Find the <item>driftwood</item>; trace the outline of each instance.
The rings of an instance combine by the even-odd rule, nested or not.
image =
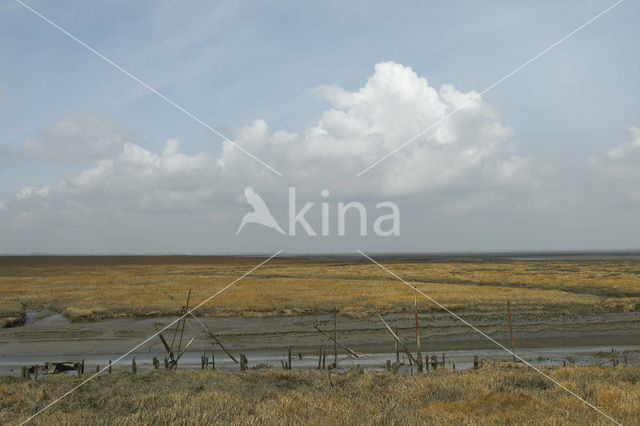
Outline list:
[[[46,362],[42,365],[23,366],[23,370],[24,370],[23,374],[35,374],[36,378],[37,378],[38,371],[42,372],[45,374],[57,374],[66,371],[78,370],[79,366],[79,363],[74,361],[62,361],[60,362]]]
[[[353,350],[335,339],[330,335],[326,332],[318,327],[318,326],[314,324],[313,326],[316,330],[324,335],[328,338],[332,340],[336,344],[340,346],[353,356],[357,358],[359,358],[362,356],[369,358],[376,361],[383,362],[385,362],[382,360],[367,354],[364,354],[358,353]]]
[[[48,374],[55,374],[66,371],[70,371],[77,370],[78,366],[77,362],[68,361],[66,362],[45,362],[45,369]]]

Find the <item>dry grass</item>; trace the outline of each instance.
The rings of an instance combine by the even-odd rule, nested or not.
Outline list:
[[[64,314],[71,319],[98,319],[125,316],[156,316],[176,313],[176,305],[163,294],[161,289],[183,300],[189,288],[193,289],[192,298],[196,303],[208,297],[260,262],[260,258],[155,256],[139,257],[0,257],[0,296],[3,301],[0,318],[19,320],[25,308],[40,309],[47,308]],[[425,261],[393,259],[382,263],[451,309],[468,309],[487,311],[502,310],[507,300],[516,308],[568,312],[628,311],[640,309],[640,263],[638,259],[599,261],[572,260],[564,261],[457,260],[448,259]],[[345,316],[370,317],[378,314],[405,311],[414,299],[408,288],[375,265],[363,260],[344,260],[274,259],[200,309],[203,315],[277,316],[327,312],[336,305]],[[425,302],[423,310],[436,309]]]
[[[531,369],[521,366],[491,365],[482,369],[462,371],[440,370],[421,375],[405,376],[355,369],[348,373],[331,375],[332,387],[326,372],[261,370],[237,374],[195,371],[162,371],[136,376],[124,372],[102,376],[84,386],[36,418],[34,424],[125,424],[380,424],[549,424],[612,424],[608,420]],[[546,372],[624,424],[640,424],[640,366],[607,368],[593,367],[547,368]],[[79,382],[74,376],[45,376],[36,382],[5,376],[0,377],[0,423],[9,424],[23,420]]]

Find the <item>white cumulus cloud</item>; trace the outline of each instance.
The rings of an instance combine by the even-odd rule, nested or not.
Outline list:
[[[377,64],[373,73],[359,90],[348,91],[338,86],[326,86],[315,89],[330,105],[312,125],[298,132],[272,128],[259,118],[240,129],[233,141],[282,172],[284,177],[278,176],[226,142],[218,157],[206,153],[186,154],[177,139],[168,139],[160,153],[148,150],[116,125],[95,119],[68,119],[40,130],[41,143],[23,145],[23,152],[43,158],[94,159],[93,166],[61,180],[23,188],[16,196],[5,201],[0,222],[5,236],[13,229],[27,229],[31,222],[40,226],[30,238],[24,231],[14,236],[21,244],[31,238],[35,246],[54,229],[81,249],[97,226],[105,239],[117,247],[138,247],[141,251],[177,250],[176,242],[184,237],[184,247],[206,247],[223,252],[234,244],[229,242],[247,208],[241,196],[243,187],[252,184],[280,219],[290,186],[296,186],[299,199],[318,199],[321,189],[329,189],[333,200],[373,202],[392,199],[404,206],[403,215],[407,241],[414,241],[406,249],[420,249],[423,238],[419,236],[428,217],[441,233],[441,240],[448,243],[451,230],[459,230],[461,216],[474,219],[464,223],[467,232],[476,233],[488,226],[527,230],[525,223],[545,229],[545,217],[557,217],[559,208],[566,222],[578,224],[576,213],[583,214],[592,198],[581,186],[579,176],[587,176],[602,195],[616,175],[619,187],[630,193],[631,182],[640,183],[637,163],[640,153],[640,130],[631,127],[631,140],[580,167],[574,177],[561,168],[519,154],[514,129],[503,123],[499,110],[479,98],[445,120],[445,116],[478,95],[476,91],[462,92],[449,83],[436,88],[410,68],[390,61]],[[442,123],[359,177],[357,173],[441,119]],[[539,231],[530,231],[533,239],[544,237]],[[208,231],[219,237],[210,242]]]

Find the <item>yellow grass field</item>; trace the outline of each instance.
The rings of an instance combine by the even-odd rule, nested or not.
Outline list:
[[[109,256],[103,257],[0,257],[0,297],[3,302],[0,314],[5,326],[20,322],[26,309],[52,309],[73,320],[175,314],[179,308],[162,291],[182,300],[186,299],[188,289],[192,289],[192,306],[207,298],[261,262],[263,258],[249,257],[160,256]],[[469,309],[484,311],[502,310],[508,300],[515,308],[567,312],[640,311],[640,263],[636,258],[608,260],[549,260],[523,261],[499,259],[439,259],[424,261],[394,258],[381,261],[384,265],[446,306],[454,310]],[[284,316],[328,312],[336,305],[344,316],[367,317],[411,309],[414,295],[411,289],[365,259],[331,259],[275,258],[199,309],[202,315],[234,316]],[[423,298],[421,311],[439,309]]]
[[[532,424],[558,425],[573,424],[608,425],[613,423],[530,368],[513,365],[491,365],[475,370],[455,371],[442,369],[419,375],[403,375],[354,369],[347,373],[329,375],[320,371],[257,370],[236,374],[207,371],[159,371],[137,376],[123,372],[98,377],[35,418],[32,424],[45,425],[121,424],[125,425],[148,424],[306,424],[315,425],[336,424],[435,424],[493,425]],[[572,367],[545,368],[547,373],[621,423],[631,425],[640,424],[640,367]],[[77,384],[81,380],[71,375],[44,376],[36,382],[8,376],[0,376],[0,424],[15,424],[31,415]]]

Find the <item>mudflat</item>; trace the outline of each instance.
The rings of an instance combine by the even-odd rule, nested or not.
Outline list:
[[[210,296],[264,259],[257,257],[171,256],[88,256],[80,257],[0,257],[0,290],[5,328],[0,329],[0,370],[11,371],[21,364],[56,360],[88,358],[102,365],[175,320],[191,289],[191,307]],[[334,307],[338,313],[337,328],[340,342],[360,352],[395,357],[392,337],[377,315],[382,315],[391,326],[398,326],[400,337],[415,350],[414,304],[416,300],[423,353],[447,351],[449,360],[458,357],[458,366],[468,363],[473,354],[485,354],[488,359],[501,359],[506,353],[482,336],[423,297],[414,300],[414,291],[375,265],[354,257],[275,258],[194,312],[233,353],[245,353],[254,363],[269,362],[276,364],[290,345],[307,367],[324,344],[331,355],[333,343],[312,326],[332,332]],[[564,360],[578,357],[584,365],[599,362],[605,350],[626,351],[628,362],[633,362],[640,347],[640,267],[637,257],[572,258],[542,257],[525,259],[394,256],[380,259],[390,269],[505,346],[510,347],[506,305],[511,306],[516,348],[531,357]],[[228,361],[195,320],[189,320],[184,335],[195,339],[182,363],[197,365],[202,352],[215,350],[222,366]],[[165,352],[159,339],[154,338],[131,354],[146,361]],[[165,331],[165,335],[172,336],[175,326]]]

